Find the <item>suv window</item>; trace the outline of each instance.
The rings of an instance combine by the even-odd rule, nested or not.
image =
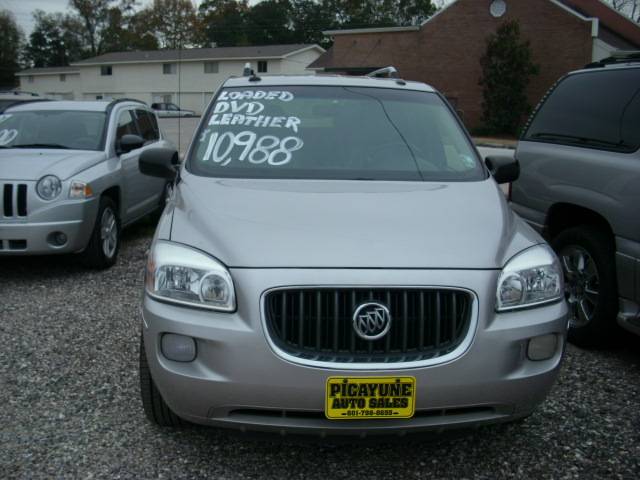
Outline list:
[[[47,145],[53,148],[87,150],[102,150],[104,125],[106,116],[104,112],[80,111],[35,110],[33,111],[22,111],[6,113],[0,116],[0,147],[17,148],[32,145]]]
[[[218,95],[202,123],[189,159],[189,170],[196,174],[216,177],[363,180],[464,181],[485,179],[486,175],[475,150],[461,126],[443,100],[435,93],[385,88],[366,88],[327,86],[279,86],[281,87],[226,88]]]
[[[138,128],[142,137],[148,142],[152,142],[159,139],[159,132],[158,127],[155,116],[149,112],[145,110],[137,109],[135,112],[136,115]]]
[[[539,108],[524,136],[526,140],[547,142],[624,152],[632,152],[640,148],[640,84],[640,69],[621,69],[615,70],[586,72],[571,75],[562,80]]]
[[[139,135],[139,132],[137,131],[134,118],[132,116],[132,111],[128,110],[121,113],[118,119],[118,124],[116,134],[116,141],[121,139],[124,135],[128,134],[132,134]]]

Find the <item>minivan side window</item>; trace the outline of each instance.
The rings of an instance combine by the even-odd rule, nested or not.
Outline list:
[[[623,152],[635,152],[640,146],[640,69],[621,69],[607,71],[597,70],[570,75],[559,83],[534,116],[524,136],[525,140],[546,142]]]
[[[139,109],[135,111],[136,115],[137,123],[140,133],[147,143],[149,142],[153,142],[159,139],[159,133],[157,123],[155,120],[155,117],[145,110],[139,110]]]
[[[138,135],[139,133],[136,128],[134,119],[130,110],[122,111],[118,119],[118,124],[116,132],[116,141],[119,141],[124,135],[129,134],[133,134]]]

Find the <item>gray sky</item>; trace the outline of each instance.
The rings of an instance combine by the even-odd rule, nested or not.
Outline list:
[[[33,21],[32,14],[35,10],[40,9],[46,12],[66,12],[69,4],[69,0],[0,0],[0,9],[7,9],[13,13],[17,22],[28,37],[33,27]],[[151,0],[139,0],[139,4],[143,5],[151,2]]]

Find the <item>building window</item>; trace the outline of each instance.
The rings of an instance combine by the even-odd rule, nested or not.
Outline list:
[[[28,79],[28,83],[33,83],[34,81],[34,76],[29,76]]]
[[[163,74],[175,74],[176,72],[176,64],[174,63],[164,63],[163,66]]]
[[[103,99],[103,95],[96,95],[96,100],[101,100]]]
[[[267,61],[258,61],[258,73],[265,73],[269,70],[268,69]]]
[[[101,75],[102,76],[111,76],[112,74],[112,66],[101,66],[101,71],[100,69]]]
[[[219,65],[217,61],[206,61],[208,62],[204,62],[204,73],[209,74],[215,74],[219,72]]]
[[[66,74],[60,74],[59,77],[60,82],[66,82]]]
[[[164,103],[171,103],[172,101],[172,95],[170,94],[164,94],[166,95],[162,95],[162,99]]]

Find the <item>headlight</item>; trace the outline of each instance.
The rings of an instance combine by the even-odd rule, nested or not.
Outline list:
[[[219,262],[213,258],[195,249],[179,244],[166,241],[157,241],[153,247],[148,257],[145,283],[147,293],[152,297],[173,303],[229,312],[236,309],[234,286],[228,270]]]
[[[46,175],[39,180],[36,186],[36,191],[39,196],[43,199],[49,201],[54,199],[58,197],[62,189],[62,185],[60,179],[53,175]]]
[[[84,182],[74,180],[71,182],[69,192],[69,197],[75,199],[82,199],[91,197],[93,194],[93,192],[90,185]]]
[[[562,270],[555,254],[548,245],[537,245],[520,253],[511,259],[503,269],[498,281],[496,311],[505,311],[539,305],[559,300],[563,297],[564,291]]]

